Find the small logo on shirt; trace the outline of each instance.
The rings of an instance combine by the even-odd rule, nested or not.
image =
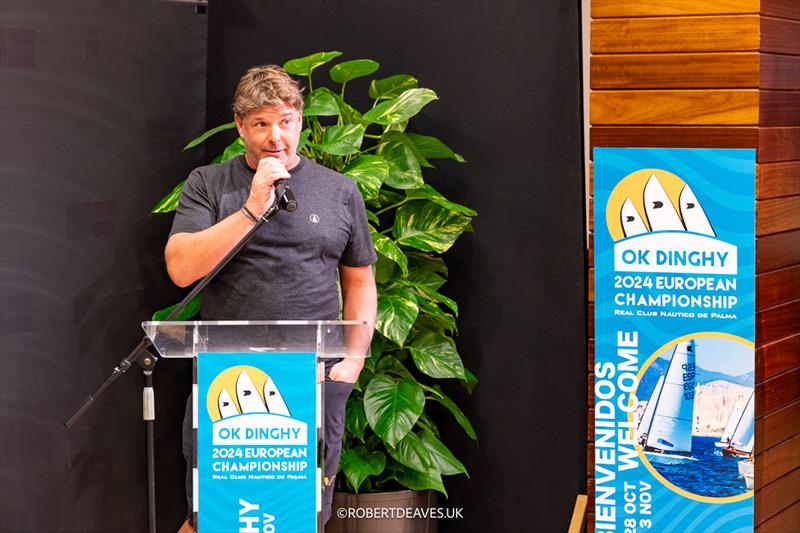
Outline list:
[[[311,214],[309,218],[311,222],[315,224],[319,223],[320,219],[318,215],[314,213],[315,214]]]

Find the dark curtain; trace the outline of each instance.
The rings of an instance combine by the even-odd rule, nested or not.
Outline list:
[[[579,1],[432,1],[382,0],[366,2],[212,0],[209,7],[208,126],[230,121],[230,102],[239,76],[253,64],[276,63],[325,49],[345,52],[341,59],[371,58],[381,63],[380,75],[411,73],[441,97],[414,119],[415,131],[441,138],[469,162],[438,161],[428,181],[449,198],[478,210],[474,234],[464,235],[446,256],[451,281],[441,289],[460,303],[458,349],[466,364],[481,380],[471,398],[457,384],[447,390],[465,407],[475,424],[480,441],[474,445],[443,409],[438,417],[455,454],[462,459],[471,476],[445,479],[449,497],[443,505],[464,508],[464,520],[440,520],[442,532],[487,531],[562,531],[567,528],[576,494],[586,492],[586,381],[585,240],[583,184]],[[348,84],[349,95],[366,94],[367,82],[359,79]]]
[[[8,533],[146,531],[145,442],[141,408],[142,373],[135,368],[118,381],[70,431],[62,423],[105,378],[142,335],[140,324],[155,310],[175,302],[180,294],[167,279],[162,256],[171,216],[148,214],[152,207],[205,158],[203,153],[180,153],[185,142],[204,130],[207,18],[186,2],[140,1],[3,1],[0,5],[0,293],[0,421],[0,531]],[[161,361],[156,373],[158,472],[161,530],[175,530],[183,517],[183,460],[180,453],[180,420],[191,381],[191,369],[184,364]]]

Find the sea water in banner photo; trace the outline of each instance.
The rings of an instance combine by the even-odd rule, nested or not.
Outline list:
[[[599,148],[594,150],[595,366],[595,519],[597,532],[743,532],[753,530],[754,354],[755,149],[677,149]]]

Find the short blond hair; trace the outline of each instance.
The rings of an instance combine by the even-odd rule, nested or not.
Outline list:
[[[249,112],[262,107],[277,107],[283,105],[289,105],[302,113],[303,108],[303,101],[302,90],[298,83],[288,75],[284,69],[276,65],[258,65],[250,68],[241,78],[236,89],[234,100],[232,107],[234,112],[242,118]]]

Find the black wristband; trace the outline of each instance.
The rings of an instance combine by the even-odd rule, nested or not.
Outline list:
[[[258,223],[258,219],[255,216],[246,206],[247,205],[243,205],[241,209],[242,213],[251,221],[254,223]]]

